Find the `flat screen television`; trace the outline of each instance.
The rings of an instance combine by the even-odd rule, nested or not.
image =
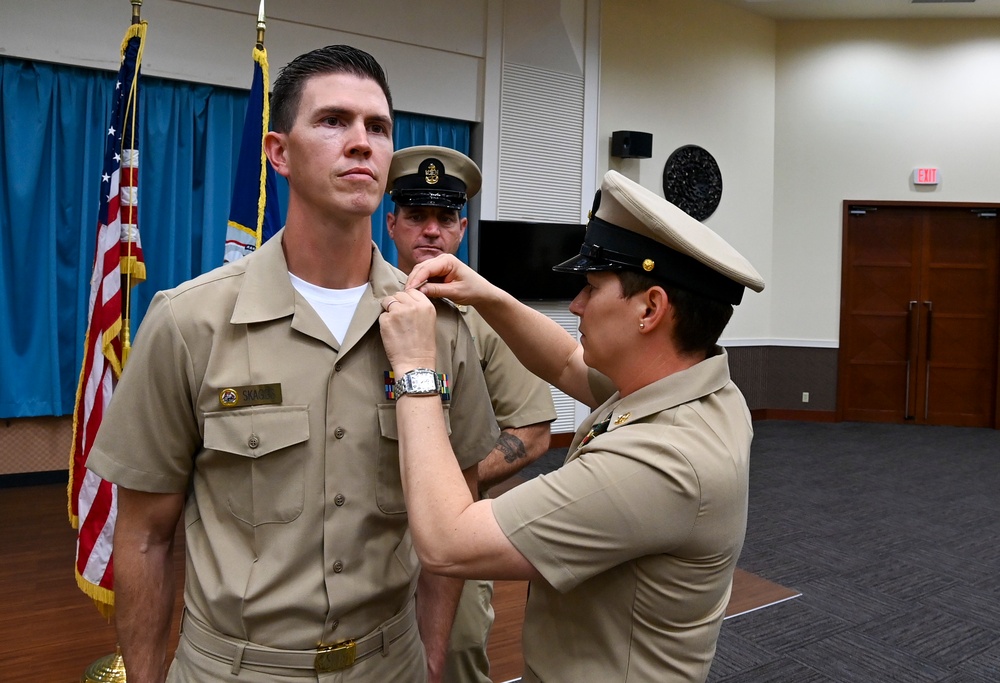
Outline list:
[[[581,275],[552,272],[552,267],[579,253],[586,229],[584,225],[541,222],[480,220],[479,224],[477,253],[478,257],[478,273],[519,300],[534,301],[557,301],[574,299],[585,283],[585,278]]]

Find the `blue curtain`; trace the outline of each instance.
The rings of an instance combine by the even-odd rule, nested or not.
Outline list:
[[[96,235],[97,204],[105,131],[108,122],[115,73],[0,57],[0,259],[0,418],[70,414],[73,408],[81,363]],[[221,265],[229,206],[247,99],[247,91],[145,77],[141,81],[139,121],[140,141],[139,224],[149,279],[131,290],[132,333],[135,338],[143,315],[155,291],[168,288]],[[399,113],[394,134],[396,148],[420,144],[441,144],[469,153],[469,123]],[[393,207],[388,198],[373,218],[374,238],[392,263],[396,252],[385,231],[385,210]],[[280,207],[287,207],[287,184],[278,177]],[[467,259],[467,244],[463,244],[462,258]]]
[[[115,73],[11,59],[0,59],[0,184],[0,418],[72,413],[82,357],[96,236],[97,204],[105,134]],[[233,167],[246,104],[246,92],[142,77],[140,100],[140,228],[149,279],[131,290],[132,331],[134,336],[153,294],[221,264]]]

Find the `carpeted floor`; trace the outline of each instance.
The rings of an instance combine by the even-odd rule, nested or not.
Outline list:
[[[725,621],[710,679],[712,683],[928,682],[995,683],[1000,680],[1000,430],[846,423],[831,424],[766,421],[756,423],[751,462],[750,511],[746,544],[739,564],[743,569],[802,592],[801,598]]]
[[[738,566],[803,594],[798,598],[725,621],[709,683],[824,683],[882,682],[997,683],[1000,679],[1000,431],[930,426],[758,421],[751,459],[750,510],[746,543]],[[523,472],[529,478],[560,465],[566,449],[555,449]]]

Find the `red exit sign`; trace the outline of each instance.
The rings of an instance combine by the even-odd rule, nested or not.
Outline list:
[[[939,181],[938,169],[933,167],[927,167],[925,168],[915,168],[913,172],[913,181],[915,185],[936,185]]]

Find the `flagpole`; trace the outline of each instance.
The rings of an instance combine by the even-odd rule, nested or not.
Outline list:
[[[122,370],[131,352],[131,343],[130,316],[131,302],[130,298],[132,283],[132,270],[131,265],[126,272],[122,273],[123,307],[123,322],[121,334],[122,352]],[[141,24],[141,8],[143,0],[130,0],[132,8],[131,25],[135,26]],[[131,226],[129,230],[130,238],[128,244],[128,259],[131,264],[131,248],[132,244],[131,237]],[[132,161],[137,163],[137,158]]]
[[[256,20],[256,37],[252,54],[254,65],[238,159],[233,178],[233,190],[223,252],[223,263],[230,263],[257,251],[265,240],[273,236],[280,221],[280,212],[277,202],[274,171],[264,154],[264,139],[269,131],[270,109],[268,95],[270,81],[266,48],[264,46],[266,26],[265,1],[259,0],[259,8]]]
[[[256,42],[256,49],[264,53],[264,38],[266,29],[265,6],[265,0],[260,0],[259,9],[256,27],[257,31]],[[260,248],[263,242],[263,234],[261,218],[259,218],[257,223],[256,238],[256,248]],[[265,68],[264,97],[264,111],[268,112],[267,95],[269,84],[266,80],[266,70]],[[266,169],[262,167],[262,175],[266,173]],[[266,124],[263,132],[266,133]],[[266,57],[264,61],[266,64]],[[267,117],[265,116],[265,122]]]
[[[264,37],[266,28],[265,13],[265,0],[260,0],[259,9],[256,27],[257,29],[256,45],[257,49],[262,50],[264,49]]]
[[[126,670],[120,647],[117,643],[115,652],[95,660],[85,671],[81,679],[82,683],[126,683],[127,679]],[[122,366],[127,357],[130,345],[129,334],[129,297],[131,270],[122,276],[122,285],[125,291],[123,301],[123,343]],[[130,0],[132,7],[131,25],[135,26],[141,24],[141,10],[142,0]]]

